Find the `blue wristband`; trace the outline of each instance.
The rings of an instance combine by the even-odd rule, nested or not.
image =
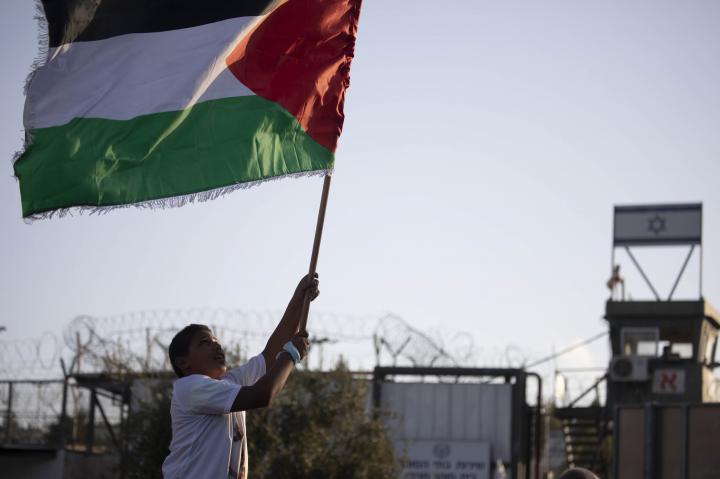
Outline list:
[[[276,360],[281,354],[285,353],[289,354],[294,365],[300,360],[300,354],[298,350],[292,342],[288,341],[283,347],[283,349],[275,356]]]
[[[293,341],[289,341],[283,346],[283,350],[287,352],[291,355],[292,358],[294,363],[296,363],[301,360],[301,356],[300,353],[296,347],[292,342]]]

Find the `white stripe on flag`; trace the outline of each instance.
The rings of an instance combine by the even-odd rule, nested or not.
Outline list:
[[[226,68],[225,59],[248,25],[258,17],[241,17],[196,27],[171,31],[124,35],[104,40],[74,43],[51,49],[48,63],[36,72],[29,87],[24,120],[26,130],[63,125],[75,118],[87,117],[127,120],[141,115],[169,111],[178,111],[198,102],[221,98],[254,95],[251,91],[236,79]]]

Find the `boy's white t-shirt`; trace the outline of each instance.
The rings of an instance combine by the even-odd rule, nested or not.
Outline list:
[[[263,355],[257,355],[249,360],[245,365],[229,370],[223,378],[216,380],[204,375],[195,374],[177,379],[174,383],[171,405],[172,437],[170,451],[162,466],[163,476],[167,479],[185,478],[202,479],[228,479],[230,470],[245,472],[240,477],[245,477],[247,473],[247,451],[244,412],[231,413],[230,409],[241,387],[252,385],[267,372]],[[238,424],[241,430],[242,441],[235,441],[235,451],[233,451],[233,435]],[[234,462],[244,458],[243,464],[231,464],[231,455]]]

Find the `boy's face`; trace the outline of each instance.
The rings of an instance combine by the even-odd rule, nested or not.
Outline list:
[[[217,379],[224,375],[226,371],[226,358],[222,347],[215,336],[209,330],[201,330],[196,332],[190,344],[187,355],[177,359],[177,364],[186,376],[192,374],[202,374]]]

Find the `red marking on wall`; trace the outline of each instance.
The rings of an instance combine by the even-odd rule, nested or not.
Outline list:
[[[661,372],[660,389],[663,391],[668,391],[677,392],[677,387],[676,383],[677,381],[677,373],[673,373]]]

